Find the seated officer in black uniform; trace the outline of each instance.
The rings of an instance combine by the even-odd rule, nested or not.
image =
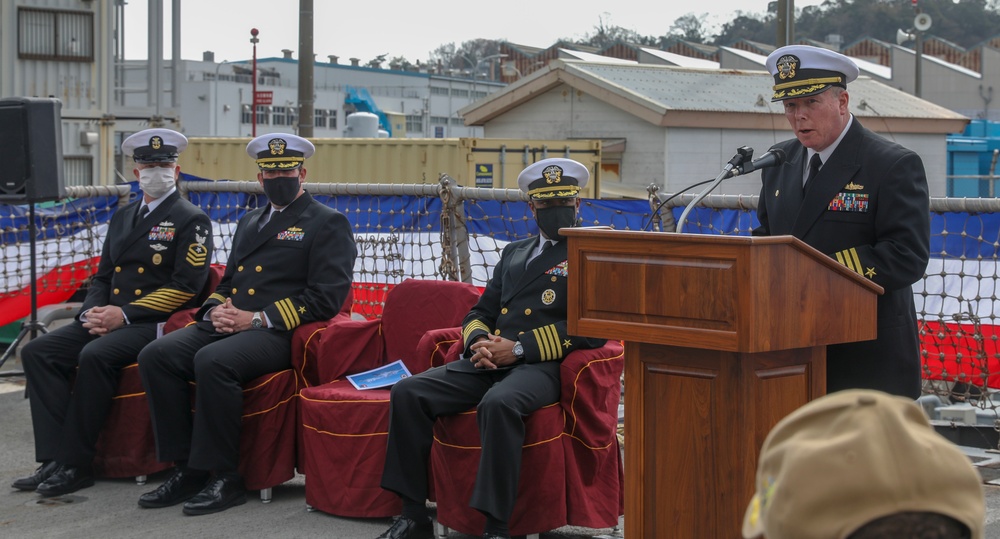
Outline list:
[[[238,470],[244,384],[265,374],[290,368],[292,331],[301,324],[333,317],[340,309],[351,287],[356,250],[350,224],[344,215],[314,200],[301,186],[307,175],[302,162],[314,153],[314,146],[306,139],[290,134],[268,134],[253,139],[246,148],[249,155],[255,158],[260,170],[258,178],[270,203],[242,216],[235,231],[224,277],[196,315],[198,323],[167,335],[144,349],[138,361],[151,412],[159,461],[176,463],[172,475],[155,490],[142,495],[137,503],[146,508],[166,507],[184,502],[183,513],[191,515],[215,513],[246,502],[245,488]],[[191,409],[191,381],[196,382],[194,415]]]
[[[30,401],[37,461],[43,463],[33,475],[16,480],[12,486],[21,490],[35,490],[46,497],[67,494],[94,484],[91,466],[98,437],[117,391],[120,369],[135,361],[141,349],[156,338],[157,326],[177,310],[193,306],[209,275],[212,245],[212,226],[206,214],[178,194],[175,185],[180,169],[175,161],[188,143],[184,135],[168,129],[146,129],[127,138],[122,145],[124,155],[133,157],[143,198],[116,211],[109,224],[98,268],[76,320],[26,344],[21,353]]]
[[[570,159],[554,158],[535,162],[519,174],[518,185],[530,197],[530,208],[542,235],[507,244],[481,298],[463,321],[463,337],[466,348],[462,359],[400,381],[392,388],[390,400],[390,422],[382,487],[401,495],[404,510],[380,539],[432,537],[432,525],[425,504],[428,493],[428,462],[432,440],[432,428],[436,417],[477,409],[482,451],[470,505],[487,517],[483,538],[508,538],[508,524],[516,497],[524,433],[524,417],[536,410],[557,401],[560,395],[560,361],[573,350],[601,347],[605,341],[567,335],[567,250],[559,229],[574,226],[579,206],[578,192],[590,180],[587,167]]]

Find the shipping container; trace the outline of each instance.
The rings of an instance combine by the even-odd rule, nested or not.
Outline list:
[[[601,147],[600,140],[534,140],[470,138],[426,139],[327,138],[311,140],[317,147],[315,155],[306,161],[307,182],[356,183],[437,183],[441,173],[447,174],[461,186],[517,189],[517,175],[525,166],[547,157],[568,157],[585,164],[591,172],[591,181],[582,196],[599,199]],[[219,138],[193,137],[178,161],[184,172],[208,179],[251,180],[256,179],[257,167],[245,151],[249,138]]]

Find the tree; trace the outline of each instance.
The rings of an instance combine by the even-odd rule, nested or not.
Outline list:
[[[668,37],[678,37],[685,40],[697,43],[705,43],[707,39],[705,23],[708,14],[703,14],[699,17],[693,13],[689,13],[676,19],[669,29]]]
[[[380,69],[382,65],[386,60],[387,54],[381,54],[366,63],[366,66],[373,68]]]
[[[606,24],[605,17],[611,18],[607,12],[599,16],[599,22],[594,28],[594,32],[586,34],[581,44],[592,46],[602,50],[618,42],[630,43],[644,45],[651,45],[655,43],[655,38],[641,35],[635,31],[614,25]]]

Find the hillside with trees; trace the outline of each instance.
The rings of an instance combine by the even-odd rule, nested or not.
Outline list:
[[[808,39],[827,42],[837,35],[844,46],[868,37],[894,43],[897,29],[911,30],[915,12],[911,0],[828,0],[821,5],[795,9],[795,40]],[[677,39],[725,47],[743,39],[768,44],[774,43],[776,34],[777,2],[771,1],[767,12],[759,13],[736,11],[732,20],[714,28],[707,23],[708,14],[689,13],[673,21],[661,36],[645,36],[629,29],[606,24],[601,16],[596,25],[582,40],[555,40],[601,50],[619,41],[650,47],[665,47]],[[1000,0],[919,0],[918,8],[932,17],[934,24],[925,36],[934,36],[964,48],[972,48],[1000,34]],[[457,45],[453,43],[443,44],[433,51],[429,59],[415,64],[441,64],[443,68],[470,74],[480,59],[499,53],[501,40],[481,38]],[[390,67],[405,69],[416,65],[403,57],[388,59]],[[382,56],[368,63],[373,67],[387,60]],[[553,43],[532,43],[527,45],[548,47]]]

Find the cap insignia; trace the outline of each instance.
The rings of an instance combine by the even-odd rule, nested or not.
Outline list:
[[[149,145],[153,150],[158,150],[162,147],[163,141],[160,136],[154,136],[150,138]]]
[[[547,184],[561,183],[561,177],[563,172],[562,168],[556,165],[552,165],[545,168],[542,174],[545,179]]]
[[[800,61],[795,55],[786,55],[779,58],[776,64],[779,78],[783,80],[795,77],[797,68],[798,68]]]
[[[268,142],[268,146],[272,155],[283,155],[287,144],[285,140],[278,138],[274,138],[276,139],[272,139]]]

